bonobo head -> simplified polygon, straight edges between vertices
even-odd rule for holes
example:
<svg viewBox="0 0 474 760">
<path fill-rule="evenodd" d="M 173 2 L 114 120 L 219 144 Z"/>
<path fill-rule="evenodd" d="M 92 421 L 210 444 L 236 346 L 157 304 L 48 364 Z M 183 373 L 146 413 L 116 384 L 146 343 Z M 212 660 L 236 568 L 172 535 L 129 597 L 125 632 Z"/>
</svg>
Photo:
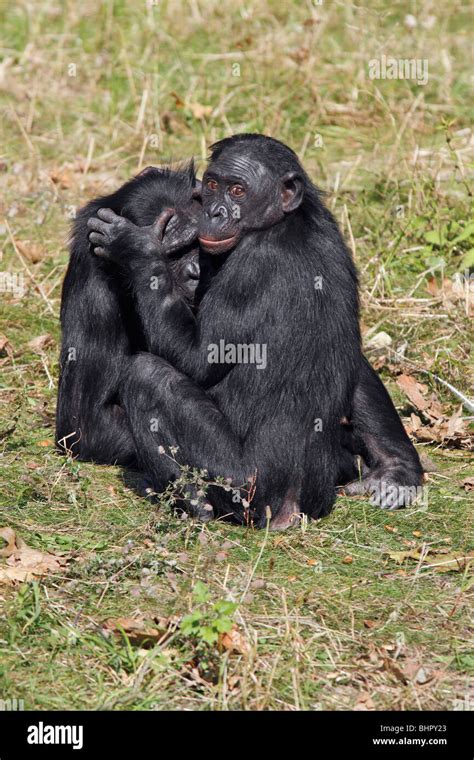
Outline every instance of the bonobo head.
<svg viewBox="0 0 474 760">
<path fill-rule="evenodd" d="M 201 205 L 197 199 L 200 195 L 200 181 L 196 179 L 193 161 L 177 170 L 166 168 L 147 167 L 133 180 L 125 186 L 126 203 L 120 208 L 120 213 L 140 227 L 154 224 L 158 214 L 166 208 L 173 208 L 174 212 L 165 226 L 162 242 L 168 262 L 178 289 L 182 296 L 191 306 L 196 305 L 199 296 L 198 289 L 200 274 L 199 249 L 197 245 L 198 220 L 201 214 Z"/>
<path fill-rule="evenodd" d="M 196 179 L 193 161 L 177 170 L 166 168 L 147 167 L 131 181 L 124 186 L 126 202 L 120 209 L 120 214 L 124 216 L 140 227 L 152 225 L 159 214 L 167 208 L 174 208 L 174 213 L 167 222 L 163 236 L 163 243 L 168 253 L 174 253 L 192 244 L 197 238 L 198 219 L 201 213 L 201 205 L 196 198 L 200 196 L 201 182 Z"/>
<path fill-rule="evenodd" d="M 296 210 L 302 202 L 308 180 L 293 151 L 278 141 L 259 134 L 243 134 L 224 139 L 211 147 L 212 155 L 202 181 L 202 211 L 198 234 L 200 244 L 205 251 L 212 255 L 230 251 L 246 233 L 271 227 Z"/>
</svg>

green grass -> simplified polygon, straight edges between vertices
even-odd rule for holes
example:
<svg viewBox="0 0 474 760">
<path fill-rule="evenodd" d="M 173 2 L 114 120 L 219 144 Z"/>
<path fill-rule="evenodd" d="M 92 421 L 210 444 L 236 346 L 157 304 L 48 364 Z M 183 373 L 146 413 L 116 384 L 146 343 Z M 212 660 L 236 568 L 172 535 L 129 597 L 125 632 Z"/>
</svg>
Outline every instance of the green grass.
<svg viewBox="0 0 474 760">
<path fill-rule="evenodd" d="M 468 452 L 421 446 L 438 468 L 429 478 L 429 503 L 387 515 L 365 500 L 340 498 L 329 518 L 279 536 L 217 523 L 202 527 L 179 519 L 139 497 L 124 481 L 121 470 L 62 460 L 52 450 L 58 348 L 60 287 L 67 259 L 66 242 L 72 211 L 93 196 L 117 186 L 142 166 L 195 155 L 202 169 L 210 143 L 235 131 L 263 131 L 294 147 L 314 181 L 331 194 L 326 197 L 354 251 L 360 271 L 364 330 L 389 332 L 395 349 L 406 343 L 406 357 L 469 394 L 469 324 L 465 299 L 432 298 L 426 289 L 431 274 L 449 279 L 466 269 L 474 244 L 472 236 L 455 242 L 472 218 L 469 178 L 472 166 L 468 84 L 470 72 L 468 3 L 370 3 L 364 8 L 341 3 L 229 2 L 161 2 L 157 5 L 109 2 L 17 4 L 0 11 L 2 34 L 0 201 L 1 271 L 24 274 L 24 297 L 2 291 L 0 329 L 12 346 L 1 358 L 0 526 L 9 525 L 33 547 L 70 555 L 67 570 L 20 586 L 0 586 L 0 698 L 24 698 L 26 708 L 201 709 L 351 709 L 357 706 L 394 709 L 451 709 L 468 695 L 473 666 L 469 612 L 470 571 L 443 573 L 409 560 L 399 566 L 387 553 L 422 545 L 463 553 L 472 549 L 472 501 L 459 482 L 473 471 Z M 239 603 L 233 618 L 247 644 L 244 654 L 224 652 L 178 629 L 171 639 L 146 649 L 103 635 L 103 621 L 120 616 L 183 616 L 200 610 L 212 617 L 212 605 L 223 598 Z M 423 88 L 410 81 L 369 80 L 368 61 L 381 55 L 429 59 L 429 83 Z M 410 412 L 388 369 L 382 374 L 400 410 Z M 208 585 L 210 600 L 201 606 L 192 594 L 198 580 Z M 44 333 L 53 338 L 39 353 L 27 344 Z M 430 388 L 454 412 L 456 400 L 438 386 Z M 410 32 L 403 21 L 410 13 L 419 24 Z M 68 76 L 69 64 L 76 64 L 76 76 Z M 419 664 L 427 679 L 415 676 Z"/>
</svg>

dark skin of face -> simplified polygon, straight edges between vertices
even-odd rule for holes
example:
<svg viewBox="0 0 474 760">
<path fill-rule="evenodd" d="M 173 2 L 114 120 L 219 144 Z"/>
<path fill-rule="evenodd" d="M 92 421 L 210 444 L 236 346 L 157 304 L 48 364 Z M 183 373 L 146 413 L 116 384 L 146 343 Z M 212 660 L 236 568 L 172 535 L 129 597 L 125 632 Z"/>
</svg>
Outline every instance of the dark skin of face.
<svg viewBox="0 0 474 760">
<path fill-rule="evenodd" d="M 276 224 L 300 205 L 302 199 L 303 187 L 301 179 L 293 172 L 286 174 L 279 178 L 259 162 L 236 151 L 225 151 L 222 155 L 210 163 L 204 175 L 202 183 L 202 212 L 199 223 L 198 234 L 200 245 L 208 254 L 219 254 L 232 250 L 246 233 L 267 228 Z"/>
</svg>

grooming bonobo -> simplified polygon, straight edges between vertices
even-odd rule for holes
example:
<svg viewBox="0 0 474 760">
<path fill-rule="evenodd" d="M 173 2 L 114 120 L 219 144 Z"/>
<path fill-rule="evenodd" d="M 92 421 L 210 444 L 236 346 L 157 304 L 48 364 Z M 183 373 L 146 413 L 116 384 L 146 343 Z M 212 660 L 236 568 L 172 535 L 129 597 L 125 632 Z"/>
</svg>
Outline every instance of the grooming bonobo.
<svg viewBox="0 0 474 760">
<path fill-rule="evenodd" d="M 65 334 L 62 357 L 83 338 L 87 351 L 94 329 L 103 330 L 101 307 L 110 315 L 88 375 L 76 366 L 76 385 L 68 383 L 63 357 L 61 385 L 65 409 L 80 396 L 83 412 L 90 397 L 115 421 L 101 455 L 101 419 L 75 415 L 65 434 L 75 434 L 82 458 L 81 441 L 92 437 L 98 449 L 85 457 L 101 461 L 128 461 L 128 456 L 146 472 L 158 492 L 179 475 L 179 464 L 206 470 L 208 479 L 226 478 L 232 489 L 210 486 L 201 504 L 207 517 L 229 515 L 235 520 L 263 527 L 270 513 L 272 528 L 288 527 L 302 512 L 314 518 L 328 514 L 334 502 L 336 486 L 346 482 L 345 493 L 373 492 L 381 507 L 394 508 L 410 501 L 411 488 L 420 484 L 423 470 L 385 388 L 361 353 L 356 270 L 335 222 L 292 151 L 278 141 L 258 135 L 239 135 L 216 143 L 202 183 L 202 208 L 197 205 L 197 183 L 189 173 L 185 191 L 172 197 L 173 173 L 166 180 L 144 190 L 141 204 L 149 210 L 146 218 L 134 212 L 132 199 L 122 206 L 102 198 L 85 208 L 74 237 L 76 246 L 87 247 L 86 224 L 96 257 L 87 252 L 95 266 L 107 267 L 104 279 L 95 272 L 86 312 L 75 321 L 75 344 Z M 190 298 L 186 291 L 187 265 L 178 271 L 177 263 L 190 254 L 202 267 L 198 298 Z M 75 283 L 76 291 L 86 288 L 72 259 L 65 286 L 63 314 Z M 357 479 L 356 454 L 364 458 L 362 477 Z M 178 447 L 177 460 L 162 454 L 172 447 Z M 103 286 L 98 305 L 94 301 L 94 287 Z M 120 450 L 118 430 L 127 444 Z M 120 345 L 120 356 L 107 352 Z"/>
</svg>

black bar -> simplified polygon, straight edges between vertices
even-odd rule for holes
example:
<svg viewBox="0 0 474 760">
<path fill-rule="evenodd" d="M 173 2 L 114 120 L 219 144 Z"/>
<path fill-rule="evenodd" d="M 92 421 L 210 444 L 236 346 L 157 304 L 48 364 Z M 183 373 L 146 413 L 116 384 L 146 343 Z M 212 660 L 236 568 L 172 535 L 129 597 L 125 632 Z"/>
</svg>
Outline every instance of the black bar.
<svg viewBox="0 0 474 760">
<path fill-rule="evenodd" d="M 471 712 L 186 712 L 90 712 L 78 711 L 56 712 L 26 712 L 0 712 L 0 760 L 14 760 L 25 757 L 73 757 L 82 758 L 97 757 L 99 752 L 110 757 L 127 759 L 181 756 L 188 751 L 193 759 L 197 752 L 207 755 L 210 760 L 235 754 L 243 758 L 260 750 L 267 758 L 272 752 L 285 753 L 285 747 L 304 756 L 317 758 L 324 747 L 341 756 L 353 757 L 354 753 L 381 758 L 407 755 L 418 758 L 449 757 L 458 760 L 473 757 L 473 717 Z M 51 738 L 69 743 L 52 744 L 46 743 Z M 65 727 L 56 732 L 55 727 Z"/>
</svg>

